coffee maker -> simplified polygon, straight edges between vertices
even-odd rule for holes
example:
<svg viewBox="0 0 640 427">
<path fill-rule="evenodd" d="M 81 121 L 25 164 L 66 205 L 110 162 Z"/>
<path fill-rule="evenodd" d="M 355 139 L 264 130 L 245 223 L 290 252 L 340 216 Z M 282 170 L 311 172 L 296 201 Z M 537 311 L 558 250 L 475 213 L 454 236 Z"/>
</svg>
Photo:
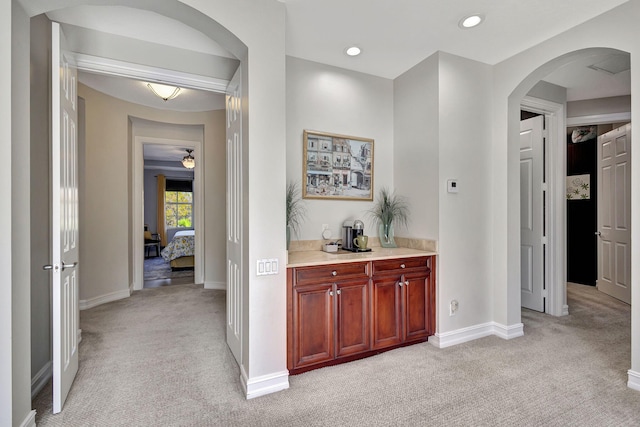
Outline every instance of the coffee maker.
<svg viewBox="0 0 640 427">
<path fill-rule="evenodd" d="M 364 249 L 359 249 L 354 245 L 353 241 L 356 237 L 364 234 L 364 223 L 359 220 L 352 221 L 348 220 L 343 223 L 342 249 L 349 251 L 356 252 L 366 252 L 371 250 L 370 248 Z"/>
</svg>

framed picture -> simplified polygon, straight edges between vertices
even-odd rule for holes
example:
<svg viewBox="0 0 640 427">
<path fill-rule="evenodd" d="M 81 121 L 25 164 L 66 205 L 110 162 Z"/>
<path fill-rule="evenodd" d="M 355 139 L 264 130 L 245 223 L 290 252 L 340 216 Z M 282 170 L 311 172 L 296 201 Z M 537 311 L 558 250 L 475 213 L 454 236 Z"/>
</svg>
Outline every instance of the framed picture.
<svg viewBox="0 0 640 427">
<path fill-rule="evenodd" d="M 303 198 L 312 199 L 337 199 L 373 201 L 373 169 L 374 139 L 369 139 L 314 131 L 304 130 L 303 181 Z"/>
</svg>

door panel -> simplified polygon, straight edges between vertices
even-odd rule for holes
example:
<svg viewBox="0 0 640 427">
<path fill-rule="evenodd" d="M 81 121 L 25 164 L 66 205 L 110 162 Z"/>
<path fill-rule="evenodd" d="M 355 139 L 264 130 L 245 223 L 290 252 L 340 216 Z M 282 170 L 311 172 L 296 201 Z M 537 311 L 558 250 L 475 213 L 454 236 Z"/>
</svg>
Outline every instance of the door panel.
<svg viewBox="0 0 640 427">
<path fill-rule="evenodd" d="M 402 343 L 401 299 L 401 294 L 399 284 L 399 277 L 393 276 L 384 278 L 374 278 L 372 287 L 373 297 L 372 317 L 373 327 L 373 348 L 383 348 L 392 345 Z"/>
<path fill-rule="evenodd" d="M 227 177 L 227 294 L 227 322 L 226 335 L 227 343 L 238 364 L 242 364 L 242 324 L 243 310 L 243 220 L 244 216 L 243 195 L 244 190 L 243 169 L 242 112 L 241 70 L 239 66 L 227 89 L 226 99 Z"/>
<path fill-rule="evenodd" d="M 334 336 L 333 331 L 334 327 L 333 316 L 333 284 L 293 288 L 293 319 L 295 326 L 294 331 L 294 368 L 296 368 L 334 359 Z"/>
<path fill-rule="evenodd" d="M 405 303 L 405 340 L 410 341 L 424 338 L 429 336 L 429 330 L 428 311 L 429 303 L 428 299 L 429 295 L 427 291 L 428 276 L 423 273 L 418 273 L 414 274 L 405 274 L 404 279 Z"/>
<path fill-rule="evenodd" d="M 72 56 L 67 49 L 65 40 L 59 24 L 54 22 L 52 26 L 52 203 L 52 263 L 50 267 L 52 274 L 52 311 L 53 371 L 53 414 L 61 411 L 79 367 L 78 350 L 79 317 L 78 266 L 79 253 L 78 242 L 79 218 L 78 211 L 77 116 L 77 97 L 76 93 L 77 73 Z"/>
<path fill-rule="evenodd" d="M 631 294 L 630 283 L 631 270 L 630 259 L 631 248 L 630 223 L 631 213 L 630 202 L 631 166 L 630 162 L 631 140 L 631 126 L 630 124 L 608 132 L 598 138 L 597 156 L 598 162 L 598 182 L 597 186 L 598 198 L 598 278 L 597 285 L 599 290 L 625 302 L 630 303 Z"/>
<path fill-rule="evenodd" d="M 521 235 L 521 302 L 523 307 L 538 311 L 544 311 L 544 299 L 543 295 L 544 283 L 544 269 L 543 262 L 544 250 L 543 246 L 544 228 L 544 195 L 543 191 L 544 171 L 544 161 L 543 116 L 537 116 L 520 122 L 520 189 Z"/>
<path fill-rule="evenodd" d="M 337 305 L 336 350 L 336 357 L 345 356 L 369 350 L 370 348 L 369 308 L 368 304 L 369 298 L 369 279 L 353 283 L 344 283 L 338 284 L 336 289 Z"/>
</svg>

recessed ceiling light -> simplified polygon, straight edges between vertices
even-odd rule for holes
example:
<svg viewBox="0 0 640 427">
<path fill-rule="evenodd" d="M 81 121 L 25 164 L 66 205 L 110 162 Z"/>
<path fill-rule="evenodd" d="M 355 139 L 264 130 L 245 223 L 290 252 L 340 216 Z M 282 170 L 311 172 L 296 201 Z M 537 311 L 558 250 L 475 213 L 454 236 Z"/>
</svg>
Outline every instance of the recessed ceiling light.
<svg viewBox="0 0 640 427">
<path fill-rule="evenodd" d="M 461 20 L 460 19 L 459 25 L 461 28 L 466 29 L 474 27 L 478 25 L 484 20 L 483 16 L 478 14 L 474 14 L 466 17 Z"/>
<path fill-rule="evenodd" d="M 361 49 L 359 47 L 355 46 L 352 46 L 345 49 L 345 53 L 349 56 L 356 56 L 360 54 L 361 53 Z"/>
</svg>

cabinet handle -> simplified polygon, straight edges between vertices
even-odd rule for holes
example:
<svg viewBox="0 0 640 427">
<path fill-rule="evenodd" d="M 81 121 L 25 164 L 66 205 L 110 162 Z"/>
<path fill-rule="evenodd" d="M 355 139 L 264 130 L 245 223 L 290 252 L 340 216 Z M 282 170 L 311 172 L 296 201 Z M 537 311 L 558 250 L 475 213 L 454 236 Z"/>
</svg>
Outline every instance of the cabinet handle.
<svg viewBox="0 0 640 427">
<path fill-rule="evenodd" d="M 404 263 L 400 265 L 400 268 L 404 269 L 405 268 L 405 264 Z"/>
<path fill-rule="evenodd" d="M 337 276 L 337 271 L 332 271 L 332 276 Z"/>
<path fill-rule="evenodd" d="M 339 288 L 336 292 L 337 295 L 340 295 L 341 294 L 341 290 Z"/>
</svg>

